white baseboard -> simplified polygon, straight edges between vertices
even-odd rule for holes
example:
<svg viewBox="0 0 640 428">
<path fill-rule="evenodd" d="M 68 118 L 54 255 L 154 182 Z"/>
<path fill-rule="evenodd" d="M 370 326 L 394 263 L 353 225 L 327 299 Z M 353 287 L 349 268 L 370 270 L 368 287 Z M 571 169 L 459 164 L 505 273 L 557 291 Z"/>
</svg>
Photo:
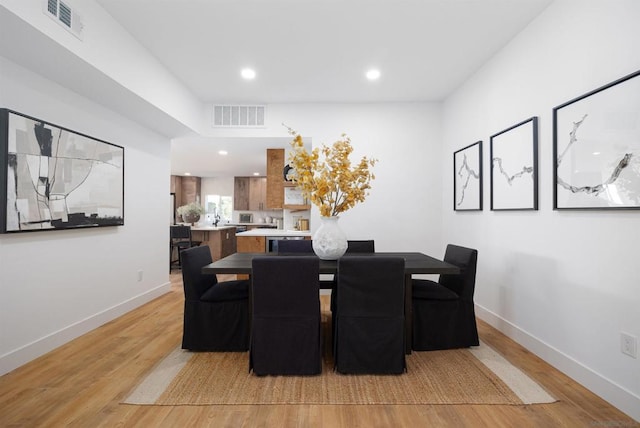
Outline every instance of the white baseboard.
<svg viewBox="0 0 640 428">
<path fill-rule="evenodd" d="M 167 282 L 153 289 L 149 290 L 144 293 L 102 311 L 50 334 L 10 352 L 0 356 L 0 375 L 7 373 L 64 344 L 112 320 L 160 296 L 170 291 L 171 283 Z"/>
<path fill-rule="evenodd" d="M 548 363 L 588 389 L 637 421 L 640 421 L 640 397 L 628 390 L 603 376 L 556 348 L 546 343 L 496 314 L 476 304 L 476 315 L 480 318 Z"/>
</svg>

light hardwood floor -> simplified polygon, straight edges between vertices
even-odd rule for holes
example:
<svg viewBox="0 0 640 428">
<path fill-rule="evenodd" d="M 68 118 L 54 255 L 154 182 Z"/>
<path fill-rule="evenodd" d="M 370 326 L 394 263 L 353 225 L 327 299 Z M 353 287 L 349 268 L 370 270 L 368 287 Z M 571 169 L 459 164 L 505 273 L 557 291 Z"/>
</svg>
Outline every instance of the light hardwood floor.
<svg viewBox="0 0 640 428">
<path fill-rule="evenodd" d="M 171 292 L 39 358 L 0 378 L 0 427 L 201 427 L 422 427 L 427 426 L 452 427 L 632 427 L 640 425 L 616 409 L 483 322 L 478 323 L 481 339 L 546 388 L 559 402 L 551 404 L 523 406 L 479 405 L 326 405 L 135 406 L 118 404 L 152 367 L 181 341 L 183 298 L 179 273 L 171 275 L 172 285 Z"/>
</svg>

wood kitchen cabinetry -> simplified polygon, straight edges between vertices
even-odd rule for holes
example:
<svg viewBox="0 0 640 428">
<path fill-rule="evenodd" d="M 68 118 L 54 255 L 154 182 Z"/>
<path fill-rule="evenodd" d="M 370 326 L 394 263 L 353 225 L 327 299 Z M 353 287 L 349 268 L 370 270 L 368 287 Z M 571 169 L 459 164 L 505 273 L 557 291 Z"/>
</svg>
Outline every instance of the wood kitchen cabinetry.
<svg viewBox="0 0 640 428">
<path fill-rule="evenodd" d="M 207 245 L 210 249 L 212 257 L 214 261 L 227 256 L 236 252 L 237 247 L 235 231 L 236 231 L 235 227 L 211 228 L 196 228 L 192 228 L 192 239 L 195 241 L 200 241 L 202 245 Z"/>
<path fill-rule="evenodd" d="M 284 182 L 283 174 L 285 155 L 285 149 L 267 149 L 267 183 L 266 198 L 267 208 L 272 209 L 282 209 L 284 202 L 283 186 Z"/>
<path fill-rule="evenodd" d="M 266 198 L 266 193 L 267 181 L 266 177 L 235 177 L 234 182 L 234 210 L 238 210 L 259 211 L 267 209 Z"/>
<path fill-rule="evenodd" d="M 266 252 L 266 236 L 238 236 L 236 240 L 237 244 L 237 253 L 262 253 Z M 242 274 L 238 274 L 236 279 L 248 279 L 249 275 Z"/>
<path fill-rule="evenodd" d="M 266 246 L 266 236 L 237 236 L 237 252 L 242 253 L 264 253 Z"/>
<path fill-rule="evenodd" d="M 170 183 L 170 193 L 175 193 L 175 208 L 194 202 L 200 204 L 201 184 L 201 178 L 192 176 L 178 176 L 172 175 Z"/>
</svg>

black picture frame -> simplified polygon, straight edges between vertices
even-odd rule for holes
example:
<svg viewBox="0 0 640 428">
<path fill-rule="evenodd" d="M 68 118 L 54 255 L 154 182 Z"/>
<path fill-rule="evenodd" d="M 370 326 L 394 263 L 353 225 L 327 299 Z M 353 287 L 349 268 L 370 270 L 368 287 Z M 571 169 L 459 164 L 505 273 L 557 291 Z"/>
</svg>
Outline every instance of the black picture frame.
<svg viewBox="0 0 640 428">
<path fill-rule="evenodd" d="M 453 157 L 454 189 L 454 198 L 453 203 L 454 211 L 480 211 L 483 209 L 482 198 L 482 141 L 478 141 L 455 152 Z"/>
<path fill-rule="evenodd" d="M 538 117 L 534 116 L 495 134 L 490 137 L 490 188 L 490 209 L 494 211 L 527 210 L 538 210 Z"/>
<path fill-rule="evenodd" d="M 0 233 L 12 233 L 124 225 L 124 148 L 120 146 L 3 107 L 0 111 Z"/>
<path fill-rule="evenodd" d="M 554 195 L 553 210 L 590 209 L 640 209 L 640 70 L 635 72 L 553 108 L 553 132 Z"/>
</svg>

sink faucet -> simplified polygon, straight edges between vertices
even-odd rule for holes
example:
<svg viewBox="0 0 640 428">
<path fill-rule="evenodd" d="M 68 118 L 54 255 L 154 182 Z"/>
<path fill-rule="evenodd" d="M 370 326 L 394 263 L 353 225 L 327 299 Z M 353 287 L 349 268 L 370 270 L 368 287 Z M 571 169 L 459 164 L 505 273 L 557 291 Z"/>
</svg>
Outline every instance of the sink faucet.
<svg viewBox="0 0 640 428">
<path fill-rule="evenodd" d="M 217 226 L 220 221 L 220 217 L 217 213 L 214 218 L 213 224 L 215 228 L 216 226 L 217 228 Z"/>
</svg>

